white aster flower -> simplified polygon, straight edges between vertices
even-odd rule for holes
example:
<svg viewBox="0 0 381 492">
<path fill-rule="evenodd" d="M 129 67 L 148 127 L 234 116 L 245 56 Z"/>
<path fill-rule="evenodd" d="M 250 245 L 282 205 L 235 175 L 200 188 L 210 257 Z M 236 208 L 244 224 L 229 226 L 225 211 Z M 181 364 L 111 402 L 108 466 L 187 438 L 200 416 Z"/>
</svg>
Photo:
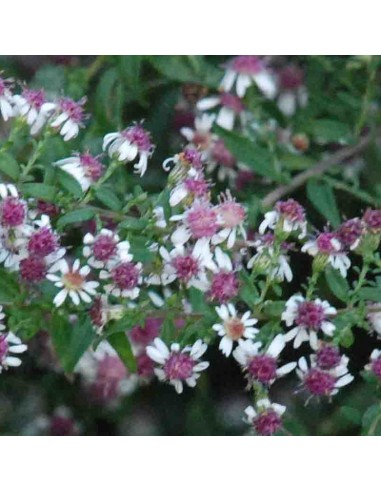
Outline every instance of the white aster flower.
<svg viewBox="0 0 381 492">
<path fill-rule="evenodd" d="M 286 308 L 282 315 L 281 319 L 285 322 L 288 327 L 295 325 L 297 326 L 284 335 L 286 341 L 294 340 L 293 347 L 298 348 L 304 341 L 309 341 L 311 348 L 317 351 L 318 345 L 318 334 L 321 330 L 325 335 L 332 337 L 335 330 L 335 325 L 330 321 L 330 317 L 334 316 L 337 312 L 335 308 L 329 305 L 328 301 L 321 301 L 319 298 L 312 301 L 305 300 L 302 295 L 298 294 L 291 297 L 286 303 Z"/>
<path fill-rule="evenodd" d="M 104 228 L 96 235 L 89 233 L 86 234 L 83 239 L 84 246 L 83 250 L 83 254 L 87 259 L 89 265 L 94 268 L 105 268 L 108 262 L 119 258 L 124 261 L 131 261 L 134 257 L 129 253 L 130 247 L 130 243 L 127 241 L 120 241 L 119 235 L 110 230 Z"/>
<path fill-rule="evenodd" d="M 151 138 L 149 133 L 143 129 L 141 125 L 137 124 L 132 126 L 131 126 L 120 132 L 115 132 L 105 135 L 103 143 L 103 151 L 107 149 L 110 157 L 115 157 L 122 162 L 132 162 L 139 156 L 139 161 L 134 166 L 135 172 L 143 176 L 146 171 L 148 163 L 148 158 L 152 155 L 154 148 L 151 142 Z"/>
<path fill-rule="evenodd" d="M 197 109 L 201 111 L 207 111 L 220 106 L 216 119 L 216 124 L 225 129 L 230 130 L 234 129 L 234 124 L 237 117 L 240 117 L 242 123 L 244 123 L 244 106 L 241 100 L 236 96 L 227 92 L 223 92 L 219 95 L 204 98 L 198 101 L 197 105 Z"/>
<path fill-rule="evenodd" d="M 47 279 L 53 282 L 55 286 L 61 289 L 59 293 L 54 297 L 53 303 L 58 307 L 64 303 L 68 295 L 75 305 L 79 305 L 81 300 L 86 303 L 91 303 L 91 296 L 96 296 L 96 289 L 99 285 L 99 282 L 86 280 L 86 278 L 90 273 L 90 268 L 87 264 L 81 268 L 79 259 L 76 259 L 71 267 L 66 260 L 62 259 L 51 267 L 47 275 Z"/>
<path fill-rule="evenodd" d="M 195 386 L 198 378 L 200 377 L 200 372 L 204 370 L 209 366 L 209 362 L 199 360 L 207 349 L 207 344 L 203 343 L 201 339 L 197 340 L 192 346 L 187 346 L 182 349 L 178 343 L 171 344 L 170 348 L 159 338 L 155 338 L 153 345 L 146 348 L 146 354 L 160 366 L 153 370 L 160 381 L 166 381 L 173 386 L 178 394 L 182 393 L 184 383 L 191 387 Z"/>
<path fill-rule="evenodd" d="M 111 282 L 104 286 L 104 289 L 107 294 L 124 298 L 135 299 L 138 297 L 140 290 L 139 286 L 142 282 L 142 263 L 133 263 L 131 255 L 128 255 L 126 259 L 122 258 L 114 260 L 110 260 L 107 266 L 107 270 L 101 270 L 100 273 L 99 278 Z"/>
<path fill-rule="evenodd" d="M 278 334 L 265 350 L 261 350 L 262 342 L 257 342 L 253 343 L 252 340 L 239 340 L 238 346 L 233 352 L 233 356 L 241 366 L 249 382 L 250 387 L 255 380 L 266 385 L 271 385 L 278 378 L 290 373 L 297 366 L 296 362 L 290 362 L 278 368 L 278 358 L 285 346 L 285 342 L 284 335 Z"/>
<path fill-rule="evenodd" d="M 55 110 L 58 115 L 51 121 L 51 126 L 54 128 L 60 129 L 60 134 L 63 138 L 64 141 L 68 141 L 77 136 L 85 118 L 83 107 L 86 101 L 86 97 L 77 102 L 69 98 L 61 98 L 55 106 Z"/>
<path fill-rule="evenodd" d="M 18 337 L 11 332 L 4 333 L 0 333 L 0 374 L 3 369 L 8 369 L 8 367 L 17 367 L 21 365 L 21 359 L 19 359 L 18 355 L 26 351 L 27 347 Z"/>
<path fill-rule="evenodd" d="M 264 436 L 268 436 L 272 435 L 282 427 L 282 417 L 286 409 L 285 406 L 275 403 L 271 403 L 267 397 L 256 401 L 256 408 L 249 406 L 245 409 L 245 415 L 244 422 L 252 426 L 258 435 Z"/>
<path fill-rule="evenodd" d="M 256 318 L 250 318 L 251 312 L 249 311 L 245 312 L 242 317 L 239 317 L 233 304 L 227 304 L 216 307 L 216 311 L 223 323 L 217 323 L 212 326 L 213 330 L 217 332 L 222 338 L 219 345 L 219 348 L 223 354 L 227 357 L 231 354 L 234 342 L 238 342 L 246 338 L 253 339 L 259 331 L 258 329 L 253 327 L 257 322 Z"/>
<path fill-rule="evenodd" d="M 43 89 L 36 90 L 25 88 L 21 95 L 14 95 L 13 100 L 15 104 L 15 113 L 18 114 L 24 118 L 30 127 L 31 135 L 35 135 L 39 133 L 52 114 L 56 107 L 57 104 L 46 102 L 45 95 Z"/>
</svg>

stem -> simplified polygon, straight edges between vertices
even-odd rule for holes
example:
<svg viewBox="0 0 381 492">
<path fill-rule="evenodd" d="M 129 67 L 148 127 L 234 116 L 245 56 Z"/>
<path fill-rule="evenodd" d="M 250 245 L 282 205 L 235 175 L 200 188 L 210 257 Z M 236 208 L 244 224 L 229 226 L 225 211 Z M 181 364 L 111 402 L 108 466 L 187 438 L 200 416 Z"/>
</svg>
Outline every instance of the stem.
<svg viewBox="0 0 381 492">
<path fill-rule="evenodd" d="M 44 146 L 45 145 L 50 134 L 47 131 L 44 135 L 44 137 L 40 140 L 36 146 L 34 151 L 30 157 L 20 176 L 20 177 L 19 181 L 22 182 L 26 179 L 32 170 L 34 165 L 41 154 Z"/>
<path fill-rule="evenodd" d="M 355 297 L 363 285 L 366 279 L 366 276 L 368 272 L 369 268 L 369 260 L 365 259 L 363 263 L 361 271 L 355 288 L 352 293 L 352 299 L 351 305 L 352 307 L 355 302 Z"/>
</svg>

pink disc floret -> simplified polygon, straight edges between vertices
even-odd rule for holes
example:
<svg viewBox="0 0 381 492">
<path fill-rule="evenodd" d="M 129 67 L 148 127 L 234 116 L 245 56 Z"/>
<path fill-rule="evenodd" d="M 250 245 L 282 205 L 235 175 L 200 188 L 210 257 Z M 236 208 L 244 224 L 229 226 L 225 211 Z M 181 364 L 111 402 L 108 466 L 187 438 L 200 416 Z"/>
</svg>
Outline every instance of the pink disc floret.
<svg viewBox="0 0 381 492">
<path fill-rule="evenodd" d="M 190 355 L 184 353 L 176 352 L 172 352 L 166 361 L 163 367 L 164 372 L 168 380 L 184 380 L 192 376 L 194 366 L 195 362 Z"/>
<path fill-rule="evenodd" d="M 321 305 L 316 303 L 312 301 L 304 301 L 299 304 L 297 313 L 296 322 L 297 324 L 310 329 L 316 330 L 316 331 L 320 329 L 322 324 L 325 319 L 324 309 Z"/>
</svg>

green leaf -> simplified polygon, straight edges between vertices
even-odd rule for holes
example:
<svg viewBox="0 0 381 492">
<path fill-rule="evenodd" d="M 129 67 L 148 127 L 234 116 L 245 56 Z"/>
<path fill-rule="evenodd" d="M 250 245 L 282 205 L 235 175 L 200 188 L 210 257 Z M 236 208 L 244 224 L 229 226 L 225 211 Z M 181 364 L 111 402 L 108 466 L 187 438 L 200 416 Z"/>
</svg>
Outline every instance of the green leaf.
<svg viewBox="0 0 381 492">
<path fill-rule="evenodd" d="M 122 208 L 122 204 L 121 202 L 115 193 L 110 187 L 104 186 L 98 189 L 97 189 L 95 194 L 96 196 L 105 206 L 114 211 L 118 211 Z"/>
<path fill-rule="evenodd" d="M 362 423 L 363 435 L 381 436 L 381 409 L 380 404 L 374 404 L 367 409 L 363 416 Z"/>
<path fill-rule="evenodd" d="M 57 224 L 58 227 L 62 228 L 70 224 L 82 222 L 90 220 L 94 217 L 95 213 L 92 208 L 83 208 L 77 210 L 71 211 L 62 216 L 58 221 Z"/>
<path fill-rule="evenodd" d="M 21 192 L 27 196 L 36 198 L 50 202 L 54 202 L 55 197 L 56 193 L 56 188 L 53 186 L 41 183 L 28 183 L 20 186 Z"/>
<path fill-rule="evenodd" d="M 130 342 L 127 337 L 125 333 L 119 332 L 120 333 L 115 333 L 111 335 L 107 338 L 108 341 L 116 351 L 123 362 L 126 366 L 130 372 L 136 372 L 137 368 L 136 360 L 133 354 Z"/>
<path fill-rule="evenodd" d="M 88 318 L 83 322 L 79 322 L 72 326 L 67 319 L 55 314 L 52 319 L 51 328 L 52 340 L 56 353 L 65 372 L 69 373 L 73 371 L 78 361 L 94 340 L 95 334 L 90 321 Z"/>
<path fill-rule="evenodd" d="M 14 302 L 19 295 L 19 291 L 17 279 L 14 274 L 8 272 L 3 269 L 0 269 L 0 304 L 3 303 Z"/>
<path fill-rule="evenodd" d="M 283 301 L 273 301 L 265 304 L 263 309 L 265 314 L 270 317 L 280 318 L 282 314 L 285 309 L 285 302 Z"/>
<path fill-rule="evenodd" d="M 17 181 L 19 177 L 20 173 L 20 167 L 18 163 L 15 158 L 11 155 L 7 153 L 1 153 L 0 158 L 0 172 L 6 175 L 12 179 L 12 180 Z"/>
<path fill-rule="evenodd" d="M 358 293 L 358 294 L 361 299 L 376 302 L 381 302 L 381 289 L 377 287 L 371 288 L 373 287 L 363 287 Z"/>
<path fill-rule="evenodd" d="M 314 120 L 309 126 L 309 129 L 313 136 L 313 137 L 323 143 L 336 142 L 346 143 L 351 139 L 351 134 L 350 127 L 345 123 L 338 121 L 330 120 L 326 119 Z"/>
<path fill-rule="evenodd" d="M 355 425 L 360 425 L 362 420 L 362 415 L 360 411 L 358 409 L 346 406 L 344 406 L 340 408 L 340 414 L 349 422 Z"/>
<path fill-rule="evenodd" d="M 239 275 L 241 283 L 241 287 L 239 293 L 240 298 L 251 308 L 258 300 L 260 296 L 258 291 L 254 284 L 253 280 L 251 279 L 250 275 L 243 270 L 242 269 Z"/>
<path fill-rule="evenodd" d="M 339 272 L 331 267 L 328 267 L 325 272 L 325 277 L 328 285 L 332 293 L 339 299 L 345 303 L 348 299 L 349 295 L 350 287 L 347 280 L 341 276 Z"/>
<path fill-rule="evenodd" d="M 225 144 L 228 149 L 235 157 L 239 161 L 243 162 L 259 175 L 269 178 L 275 181 L 279 181 L 280 177 L 274 167 L 272 154 L 266 149 L 254 143 L 244 136 L 216 127 L 215 132 L 223 139 Z"/>
<path fill-rule="evenodd" d="M 65 189 L 70 193 L 76 198 L 80 198 L 83 194 L 82 188 L 78 182 L 75 178 L 65 171 L 59 168 L 57 168 L 57 177 L 58 181 L 63 187 Z"/>
<path fill-rule="evenodd" d="M 340 216 L 337 205 L 336 201 L 335 196 L 331 187 L 325 183 L 321 183 L 313 180 L 307 183 L 307 195 L 309 199 L 314 206 L 334 227 L 338 227 L 340 223 Z"/>
<path fill-rule="evenodd" d="M 148 220 L 144 218 L 141 218 L 129 217 L 120 223 L 120 228 L 136 231 L 142 231 L 148 224 Z"/>
</svg>

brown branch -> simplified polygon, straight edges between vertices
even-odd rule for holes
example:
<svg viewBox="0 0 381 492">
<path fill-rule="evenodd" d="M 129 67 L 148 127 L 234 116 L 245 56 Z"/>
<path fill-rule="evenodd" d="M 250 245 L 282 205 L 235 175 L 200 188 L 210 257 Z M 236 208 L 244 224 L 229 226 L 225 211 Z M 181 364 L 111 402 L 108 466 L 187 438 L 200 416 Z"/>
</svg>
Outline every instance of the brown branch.
<svg viewBox="0 0 381 492">
<path fill-rule="evenodd" d="M 266 208 L 271 206 L 282 197 L 291 193 L 303 185 L 308 179 L 322 174 L 334 165 L 341 163 L 347 159 L 352 157 L 368 146 L 372 139 L 372 135 L 367 135 L 359 140 L 357 144 L 353 146 L 341 149 L 319 163 L 313 167 L 302 172 L 293 177 L 290 183 L 280 186 L 266 195 L 262 200 L 262 206 Z"/>
</svg>

